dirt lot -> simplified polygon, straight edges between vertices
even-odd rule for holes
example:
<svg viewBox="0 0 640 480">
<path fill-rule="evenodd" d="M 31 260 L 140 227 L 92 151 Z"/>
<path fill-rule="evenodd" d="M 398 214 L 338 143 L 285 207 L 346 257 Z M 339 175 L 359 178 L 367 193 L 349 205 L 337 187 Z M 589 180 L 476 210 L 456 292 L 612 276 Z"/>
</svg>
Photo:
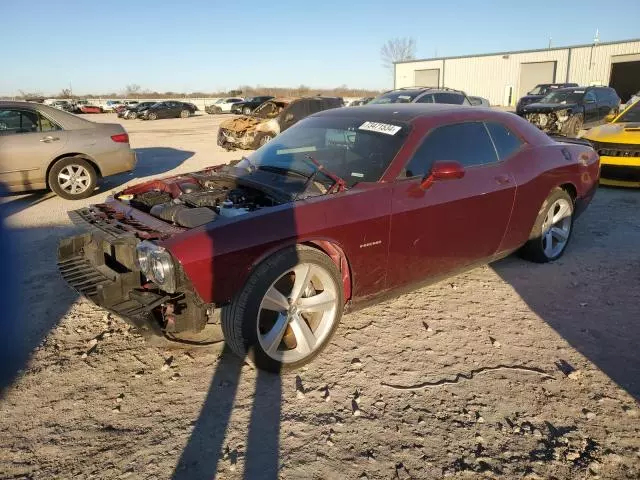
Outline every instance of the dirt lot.
<svg viewBox="0 0 640 480">
<path fill-rule="evenodd" d="M 11 196 L 0 205 L 8 220 L 21 266 L 19 303 L 25 308 L 15 321 L 20 330 L 19 357 L 24 363 L 18 378 L 0 399 L 0 478 L 276 478 L 367 478 L 576 478 L 638 479 L 640 470 L 640 192 L 601 188 L 589 210 L 577 221 L 572 242 L 562 260 L 552 265 L 533 265 L 512 257 L 343 318 L 334 340 L 319 359 L 301 371 L 277 376 L 261 373 L 224 351 L 221 344 L 205 347 L 150 345 L 133 333 L 123 321 L 76 297 L 58 276 L 55 265 L 56 240 L 72 231 L 65 211 L 103 199 L 109 190 L 150 175 L 190 170 L 238 157 L 215 146 L 215 132 L 221 116 L 202 116 L 186 120 L 124 121 L 141 161 L 135 175 L 112 178 L 104 191 L 85 201 L 70 202 L 45 194 Z M 101 121 L 115 120 L 113 115 L 95 116 Z"/>
</svg>

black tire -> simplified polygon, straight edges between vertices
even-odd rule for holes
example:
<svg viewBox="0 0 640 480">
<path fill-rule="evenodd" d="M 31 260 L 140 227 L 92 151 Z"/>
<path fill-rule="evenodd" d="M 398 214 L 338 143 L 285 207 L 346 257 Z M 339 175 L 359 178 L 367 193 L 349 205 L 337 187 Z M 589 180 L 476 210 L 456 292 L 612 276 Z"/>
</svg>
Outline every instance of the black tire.
<svg viewBox="0 0 640 480">
<path fill-rule="evenodd" d="M 310 362 L 323 350 L 330 341 L 338 326 L 343 312 L 343 291 L 340 273 L 331 259 L 319 250 L 310 247 L 298 245 L 284 249 L 268 258 L 256 267 L 249 277 L 245 285 L 229 305 L 222 309 L 222 330 L 226 343 L 234 353 L 243 358 L 247 355 L 258 368 L 273 372 L 279 372 L 285 370 L 292 370 Z M 321 266 L 330 274 L 335 285 L 338 301 L 334 323 L 329 333 L 321 344 L 308 356 L 296 362 L 284 364 L 270 357 L 263 349 L 258 339 L 257 327 L 258 315 L 261 302 L 268 288 L 284 273 L 300 263 L 311 263 Z"/>
<path fill-rule="evenodd" d="M 148 120 L 156 120 L 157 118 L 157 114 L 154 112 L 152 112 L 148 114 L 147 117 Z"/>
<path fill-rule="evenodd" d="M 573 198 L 564 190 L 560 188 L 555 188 L 543 203 L 540 209 L 536 220 L 533 227 L 528 241 L 518 252 L 521 257 L 527 260 L 538 263 L 545 263 L 557 260 L 563 255 L 570 241 L 573 228 L 573 221 L 574 205 Z M 554 255 L 548 256 L 544 249 L 544 238 L 543 225 L 551 207 L 555 205 L 558 200 L 563 200 L 567 201 L 570 208 L 570 219 L 568 236 L 561 250 Z"/>
<path fill-rule="evenodd" d="M 564 128 L 564 133 L 567 137 L 571 137 L 573 138 L 577 137 L 579 132 L 582 128 L 584 120 L 582 114 L 576 114 L 570 118 Z"/>
<path fill-rule="evenodd" d="M 57 161 L 51 168 L 48 175 L 48 186 L 54 193 L 64 199 L 73 200 L 83 199 L 92 195 L 97 184 L 98 176 L 96 171 L 92 165 L 83 158 L 74 156 L 63 158 Z M 58 176 L 63 169 L 73 165 L 77 165 L 82 167 L 89 173 L 90 181 L 87 188 L 78 194 L 73 194 L 64 189 L 59 182 Z"/>
<path fill-rule="evenodd" d="M 180 118 L 188 118 L 191 114 L 191 112 L 189 110 L 185 109 L 180 112 Z"/>
<path fill-rule="evenodd" d="M 251 108 L 247 106 L 243 108 L 242 113 L 246 115 L 252 114 L 251 113 Z"/>
</svg>

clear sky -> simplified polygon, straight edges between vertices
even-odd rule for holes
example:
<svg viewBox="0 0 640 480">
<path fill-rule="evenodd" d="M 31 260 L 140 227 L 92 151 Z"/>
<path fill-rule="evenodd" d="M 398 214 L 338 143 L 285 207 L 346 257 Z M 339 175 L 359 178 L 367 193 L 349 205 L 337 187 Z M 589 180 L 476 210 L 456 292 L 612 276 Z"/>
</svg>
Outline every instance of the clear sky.
<svg viewBox="0 0 640 480">
<path fill-rule="evenodd" d="M 381 67 L 379 55 L 381 45 L 391 37 L 410 36 L 417 40 L 417 58 L 547 47 L 550 35 L 554 46 L 591 43 L 598 28 L 602 42 L 640 37 L 640 0 L 562 2 L 558 1 L 504 1 L 452 0 L 433 2 L 426 1 L 332 0 L 317 1 L 181 0 L 59 0 L 55 2 L 40 0 L 16 1 L 4 0 L 0 9 L 0 94 L 16 95 L 18 90 L 54 94 L 71 85 L 75 94 L 121 92 L 127 84 L 135 83 L 152 90 L 189 92 L 236 88 L 240 85 L 335 87 L 385 88 L 392 85 L 391 73 Z"/>
</svg>

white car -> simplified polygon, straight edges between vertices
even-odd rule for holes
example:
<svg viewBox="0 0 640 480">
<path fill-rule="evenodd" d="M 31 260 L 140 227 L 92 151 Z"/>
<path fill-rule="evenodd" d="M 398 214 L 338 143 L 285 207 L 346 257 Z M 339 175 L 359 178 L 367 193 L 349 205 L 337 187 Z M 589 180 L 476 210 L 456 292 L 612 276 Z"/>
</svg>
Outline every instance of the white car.
<svg viewBox="0 0 640 480">
<path fill-rule="evenodd" d="M 205 107 L 205 111 L 208 113 L 215 113 L 230 112 L 232 106 L 236 103 L 243 102 L 245 98 L 237 97 L 231 97 L 227 98 L 223 98 L 219 99 L 212 105 Z"/>
<path fill-rule="evenodd" d="M 123 105 L 123 102 L 118 100 L 107 100 L 106 103 L 98 105 L 102 108 L 103 112 L 113 112 L 117 106 Z"/>
</svg>

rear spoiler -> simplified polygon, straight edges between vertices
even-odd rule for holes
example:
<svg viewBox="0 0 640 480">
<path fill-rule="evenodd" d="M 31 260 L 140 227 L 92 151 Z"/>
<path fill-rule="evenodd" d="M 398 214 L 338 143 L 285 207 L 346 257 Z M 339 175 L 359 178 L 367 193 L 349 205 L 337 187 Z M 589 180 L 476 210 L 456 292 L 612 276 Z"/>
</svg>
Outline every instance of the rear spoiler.
<svg viewBox="0 0 640 480">
<path fill-rule="evenodd" d="M 589 140 L 581 138 L 571 138 L 559 135 L 548 134 L 549 137 L 554 140 L 561 143 L 575 144 L 587 146 L 594 148 L 593 144 Z"/>
</svg>

